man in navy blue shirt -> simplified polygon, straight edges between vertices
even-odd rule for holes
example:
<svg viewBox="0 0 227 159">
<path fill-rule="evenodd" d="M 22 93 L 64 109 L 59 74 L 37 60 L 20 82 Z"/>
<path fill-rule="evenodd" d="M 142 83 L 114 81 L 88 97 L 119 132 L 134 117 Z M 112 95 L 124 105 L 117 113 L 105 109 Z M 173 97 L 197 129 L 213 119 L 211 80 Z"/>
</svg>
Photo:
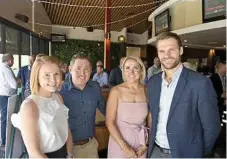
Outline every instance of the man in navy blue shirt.
<svg viewBox="0 0 227 159">
<path fill-rule="evenodd" d="M 26 82 L 29 81 L 30 77 L 30 74 L 31 68 L 34 62 L 36 57 L 35 55 L 31 55 L 29 58 L 29 65 L 24 66 L 20 68 L 18 73 L 17 76 L 18 79 L 21 79 L 21 83 L 23 88 L 27 87 L 26 86 Z"/>
<path fill-rule="evenodd" d="M 101 89 L 98 83 L 93 81 L 89 80 L 91 75 L 92 67 L 90 60 L 84 55 L 78 54 L 74 55 L 70 63 L 69 70 L 71 75 L 70 80 L 65 82 L 60 92 L 63 98 L 65 104 L 69 109 L 69 117 L 68 122 L 72 133 L 74 145 L 73 146 L 73 156 L 77 158 L 98 158 L 98 143 L 94 137 L 95 133 L 95 125 L 96 107 L 100 110 L 102 114 L 105 114 L 105 101 L 103 95 L 102 97 Z"/>
</svg>

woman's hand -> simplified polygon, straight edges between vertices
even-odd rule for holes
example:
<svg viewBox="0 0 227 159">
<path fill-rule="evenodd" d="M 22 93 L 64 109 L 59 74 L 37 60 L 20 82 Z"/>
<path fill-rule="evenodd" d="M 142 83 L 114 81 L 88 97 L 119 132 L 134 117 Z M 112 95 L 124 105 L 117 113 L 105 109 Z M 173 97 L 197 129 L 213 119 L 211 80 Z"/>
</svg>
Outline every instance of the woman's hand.
<svg viewBox="0 0 227 159">
<path fill-rule="evenodd" d="M 124 144 L 123 148 L 122 146 L 122 151 L 123 151 L 126 157 L 131 158 L 137 158 L 136 152 L 127 144 Z"/>
<path fill-rule="evenodd" d="M 142 156 L 147 150 L 147 147 L 143 145 L 142 145 L 137 149 L 136 154 L 138 158 Z"/>
</svg>

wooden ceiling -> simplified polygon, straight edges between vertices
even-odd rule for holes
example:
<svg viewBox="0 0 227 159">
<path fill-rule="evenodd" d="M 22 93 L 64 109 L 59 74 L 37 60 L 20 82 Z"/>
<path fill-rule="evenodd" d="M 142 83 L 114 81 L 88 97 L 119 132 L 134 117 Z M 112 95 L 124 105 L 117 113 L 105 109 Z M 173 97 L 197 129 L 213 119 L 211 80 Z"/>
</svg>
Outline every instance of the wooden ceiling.
<svg viewBox="0 0 227 159">
<path fill-rule="evenodd" d="M 83 27 L 95 25 L 93 28 L 98 29 L 104 29 L 105 15 L 105 9 L 101 8 L 91 7 L 92 8 L 79 7 L 64 5 L 51 4 L 45 2 L 58 3 L 67 4 L 71 5 L 92 6 L 96 6 L 105 7 L 106 0 L 44 0 L 46 1 L 41 1 L 52 23 L 52 24 L 69 26 L 76 27 Z M 143 33 L 150 26 L 148 22 L 148 17 L 151 13 L 161 2 L 155 4 L 156 0 L 111 0 L 111 7 L 122 6 L 136 5 L 147 4 L 151 5 L 147 5 L 135 7 L 119 8 L 111 8 L 111 31 L 121 31 L 125 27 L 129 28 L 130 31 L 136 33 Z"/>
</svg>

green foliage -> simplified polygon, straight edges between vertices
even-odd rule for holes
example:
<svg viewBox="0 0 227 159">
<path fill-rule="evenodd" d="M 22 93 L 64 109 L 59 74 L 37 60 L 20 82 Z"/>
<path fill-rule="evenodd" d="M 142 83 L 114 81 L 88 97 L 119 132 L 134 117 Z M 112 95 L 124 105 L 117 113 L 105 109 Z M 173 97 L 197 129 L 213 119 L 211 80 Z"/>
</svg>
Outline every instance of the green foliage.
<svg viewBox="0 0 227 159">
<path fill-rule="evenodd" d="M 104 42 L 94 41 L 79 40 L 73 39 L 69 39 L 64 43 L 52 43 L 52 50 L 53 54 L 59 58 L 60 60 L 69 64 L 70 61 L 72 56 L 75 54 L 80 53 L 88 55 L 91 60 L 93 67 L 95 67 L 95 63 L 99 60 L 103 61 L 104 57 Z M 111 68 L 115 67 L 119 64 L 119 60 L 122 55 L 121 50 L 121 45 L 118 43 L 111 43 Z"/>
</svg>

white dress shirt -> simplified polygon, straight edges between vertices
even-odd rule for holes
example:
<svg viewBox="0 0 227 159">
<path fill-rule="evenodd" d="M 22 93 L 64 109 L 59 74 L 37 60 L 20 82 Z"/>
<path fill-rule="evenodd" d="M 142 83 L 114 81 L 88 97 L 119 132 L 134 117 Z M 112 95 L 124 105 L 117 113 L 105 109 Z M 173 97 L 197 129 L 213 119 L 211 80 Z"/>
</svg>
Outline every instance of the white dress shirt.
<svg viewBox="0 0 227 159">
<path fill-rule="evenodd" d="M 15 76 L 12 70 L 8 65 L 4 63 L 0 63 L 0 95 L 3 96 L 9 96 L 13 95 L 17 93 L 17 84 Z"/>
<path fill-rule="evenodd" d="M 165 72 L 162 73 L 162 82 L 160 100 L 159 113 L 158 120 L 156 136 L 155 142 L 161 147 L 163 148 L 170 149 L 167 134 L 168 132 L 166 131 L 167 127 L 167 123 L 170 109 L 173 97 L 178 81 L 183 68 L 182 64 L 178 69 L 173 75 L 172 77 L 172 81 L 170 84 L 166 81 L 165 76 Z"/>
<path fill-rule="evenodd" d="M 150 77 L 156 74 L 157 74 L 162 71 L 161 68 L 157 67 L 155 64 L 149 68 L 148 69 L 147 73 L 148 71 L 148 79 L 149 81 Z"/>
</svg>

